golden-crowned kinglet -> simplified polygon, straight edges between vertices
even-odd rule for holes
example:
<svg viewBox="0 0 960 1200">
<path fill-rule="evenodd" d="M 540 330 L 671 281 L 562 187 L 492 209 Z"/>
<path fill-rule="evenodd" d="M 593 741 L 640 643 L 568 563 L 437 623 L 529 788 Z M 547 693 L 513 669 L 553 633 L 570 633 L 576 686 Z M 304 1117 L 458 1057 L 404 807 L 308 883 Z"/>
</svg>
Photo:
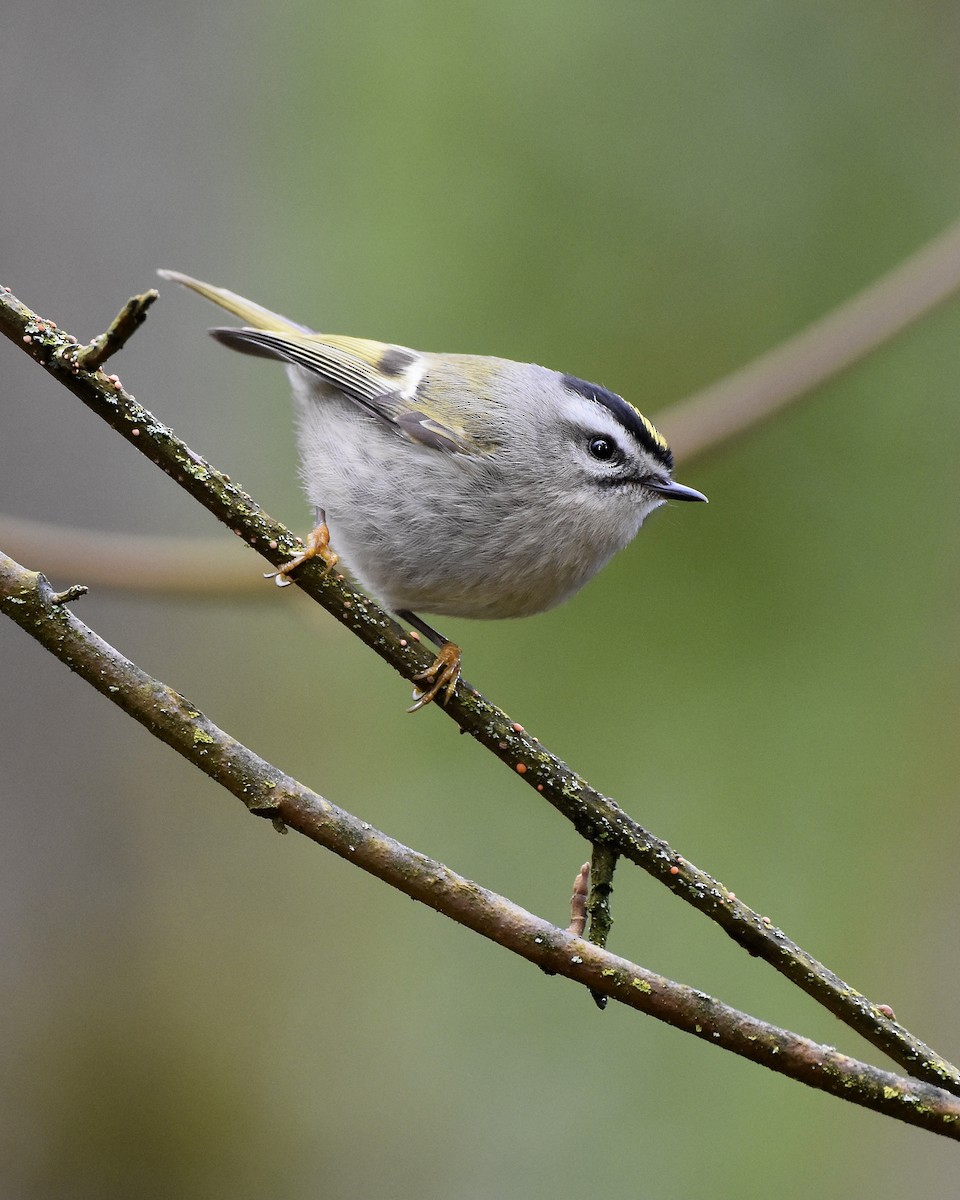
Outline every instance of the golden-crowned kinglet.
<svg viewBox="0 0 960 1200">
<path fill-rule="evenodd" d="M 450 697 L 459 677 L 460 651 L 413 611 L 477 618 L 519 617 L 541 612 L 569 598 L 637 534 L 646 516 L 669 499 L 705 502 L 705 495 L 671 480 L 673 457 L 664 438 L 647 418 L 616 394 L 575 377 L 535 365 L 482 356 L 424 353 L 375 341 L 315 333 L 236 294 L 169 270 L 158 274 L 187 286 L 247 322 L 244 328 L 212 328 L 212 336 L 236 350 L 285 362 L 294 395 L 303 480 L 318 521 L 304 552 L 274 575 L 278 584 L 289 583 L 289 573 L 314 554 L 333 566 L 341 554 L 359 585 L 435 643 L 441 649 L 410 712 L 430 702 L 442 690 Z"/>
</svg>

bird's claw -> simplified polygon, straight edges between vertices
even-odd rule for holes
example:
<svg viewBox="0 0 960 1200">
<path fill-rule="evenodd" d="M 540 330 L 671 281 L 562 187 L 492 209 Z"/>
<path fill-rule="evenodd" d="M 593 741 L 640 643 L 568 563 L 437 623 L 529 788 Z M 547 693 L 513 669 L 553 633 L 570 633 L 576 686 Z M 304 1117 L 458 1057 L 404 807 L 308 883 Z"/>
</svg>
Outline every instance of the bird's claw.
<svg viewBox="0 0 960 1200">
<path fill-rule="evenodd" d="M 303 551 L 275 571 L 263 574 L 265 579 L 274 579 L 277 587 L 287 587 L 294 582 L 290 577 L 291 573 L 305 562 L 315 557 L 321 557 L 329 572 L 339 561 L 339 557 L 329 546 L 329 531 L 325 522 L 321 522 L 309 534 Z"/>
<path fill-rule="evenodd" d="M 461 665 L 461 650 L 455 643 L 447 642 L 441 647 L 433 664 L 425 670 L 414 677 L 415 682 L 424 681 L 430 686 L 414 691 L 414 702 L 407 711 L 411 713 L 418 711 L 437 698 L 443 692 L 441 703 L 447 703 L 454 693 L 460 677 Z"/>
</svg>

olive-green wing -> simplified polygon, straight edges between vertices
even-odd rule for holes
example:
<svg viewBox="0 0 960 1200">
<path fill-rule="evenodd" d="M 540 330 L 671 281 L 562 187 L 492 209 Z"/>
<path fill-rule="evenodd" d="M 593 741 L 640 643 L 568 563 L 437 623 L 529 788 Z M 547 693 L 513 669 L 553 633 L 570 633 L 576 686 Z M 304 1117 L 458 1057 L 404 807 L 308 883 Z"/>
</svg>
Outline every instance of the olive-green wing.
<svg viewBox="0 0 960 1200">
<path fill-rule="evenodd" d="M 292 363 L 314 373 L 323 381 L 338 389 L 365 411 L 396 427 L 406 438 L 442 451 L 470 453 L 466 437 L 431 417 L 428 405 L 418 401 L 418 389 L 427 370 L 427 357 L 405 347 L 345 336 L 317 334 L 232 292 L 173 271 L 161 270 L 158 274 L 191 289 L 247 322 L 252 328 L 212 328 L 210 334 L 234 350 Z"/>
</svg>

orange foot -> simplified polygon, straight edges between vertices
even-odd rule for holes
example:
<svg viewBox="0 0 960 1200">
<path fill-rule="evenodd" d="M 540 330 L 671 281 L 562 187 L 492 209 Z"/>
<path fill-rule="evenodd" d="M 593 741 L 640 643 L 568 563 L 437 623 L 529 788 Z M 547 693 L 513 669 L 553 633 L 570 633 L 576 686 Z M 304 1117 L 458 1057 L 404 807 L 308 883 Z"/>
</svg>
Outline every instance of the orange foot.
<svg viewBox="0 0 960 1200">
<path fill-rule="evenodd" d="M 460 676 L 461 664 L 461 649 L 453 642 L 447 642 L 442 645 L 434 662 L 429 668 L 414 677 L 415 681 L 424 681 L 430 685 L 423 690 L 415 693 L 414 703 L 407 711 L 411 713 L 416 712 L 434 700 L 440 692 L 444 691 L 442 702 L 446 703 L 453 694 Z"/>
<path fill-rule="evenodd" d="M 293 581 L 290 577 L 291 573 L 305 562 L 315 557 L 322 558 L 328 571 L 339 562 L 339 557 L 329 546 L 329 530 L 324 520 L 309 533 L 304 551 L 280 567 L 277 571 L 264 574 L 265 579 L 275 579 L 277 587 L 288 587 Z"/>
</svg>

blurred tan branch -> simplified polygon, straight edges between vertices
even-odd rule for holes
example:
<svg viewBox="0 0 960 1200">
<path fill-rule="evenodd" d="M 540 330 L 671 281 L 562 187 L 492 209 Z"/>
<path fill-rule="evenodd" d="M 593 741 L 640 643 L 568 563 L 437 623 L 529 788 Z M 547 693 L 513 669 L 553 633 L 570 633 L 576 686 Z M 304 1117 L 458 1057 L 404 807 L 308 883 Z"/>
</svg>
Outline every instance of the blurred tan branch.
<svg viewBox="0 0 960 1200">
<path fill-rule="evenodd" d="M 147 536 L 77 529 L 21 518 L 0 516 L 0 541 L 16 555 L 41 564 L 49 575 L 81 577 L 90 585 L 124 591 L 218 597 L 243 595 L 271 600 L 275 597 L 234 540 Z"/>
<path fill-rule="evenodd" d="M 811 1087 L 945 1137 L 960 1141 L 960 1098 L 931 1084 L 894 1075 L 738 1011 L 699 991 L 656 974 L 548 922 L 371 827 L 289 777 L 223 732 L 182 696 L 142 671 L 75 617 L 41 575 L 31 573 L 0 552 L 0 609 L 93 687 L 243 802 L 252 814 L 271 819 L 280 829 L 292 828 L 393 887 L 549 972 L 584 985 L 596 996 L 608 997 Z M 581 928 L 585 880 L 578 876 L 577 926 Z"/>
<path fill-rule="evenodd" d="M 740 946 L 764 960 L 920 1080 L 960 1095 L 960 1072 L 893 1019 L 889 1011 L 873 1003 L 824 966 L 716 880 L 645 829 L 462 679 L 441 711 L 495 755 L 565 817 L 592 846 L 601 845 L 640 867 L 726 931 Z M 227 477 L 193 451 L 131 396 L 115 378 L 76 369 L 69 355 L 76 343 L 55 325 L 40 318 L 5 289 L 0 289 L 0 330 L 16 344 L 271 564 L 279 566 L 301 548 L 297 539 Z M 298 571 L 294 582 L 410 682 L 428 666 L 433 657 L 365 595 L 313 559 Z"/>
<path fill-rule="evenodd" d="M 956 222 L 877 281 L 811 325 L 751 363 L 659 413 L 656 420 L 670 442 L 678 459 L 688 459 L 706 453 L 757 425 L 864 358 L 960 290 L 960 222 Z"/>
<path fill-rule="evenodd" d="M 960 290 L 960 221 L 848 301 L 753 362 L 657 414 L 656 421 L 669 440 L 678 461 L 688 460 L 716 449 L 764 421 L 876 350 Z M 134 537 L 33 522 L 0 514 L 0 537 L 13 554 L 39 561 L 48 573 L 83 574 L 91 585 L 144 592 L 209 595 L 263 592 L 261 581 L 215 539 Z"/>
</svg>

